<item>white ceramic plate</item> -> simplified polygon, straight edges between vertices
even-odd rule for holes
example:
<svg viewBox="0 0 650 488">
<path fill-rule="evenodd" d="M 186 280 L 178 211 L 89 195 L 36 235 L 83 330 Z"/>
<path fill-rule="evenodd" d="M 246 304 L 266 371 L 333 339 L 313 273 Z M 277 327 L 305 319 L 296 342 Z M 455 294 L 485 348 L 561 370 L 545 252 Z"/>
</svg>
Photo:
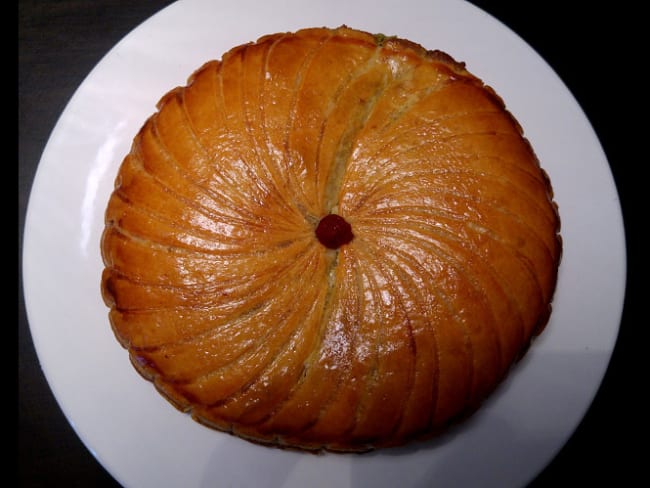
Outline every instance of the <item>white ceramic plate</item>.
<svg viewBox="0 0 650 488">
<path fill-rule="evenodd" d="M 440 0 L 330 0 L 238 1 L 181 0 L 152 17 L 119 42 L 86 78 L 62 114 L 43 153 L 32 190 L 25 227 L 23 267 L 27 312 L 38 357 L 50 386 L 68 420 L 87 447 L 117 480 L 128 487 L 165 486 L 301 487 L 336 486 L 410 487 L 436 482 L 436 486 L 521 486 L 538 474 L 567 441 L 591 403 L 609 361 L 618 331 L 625 285 L 625 245 L 619 201 L 607 161 L 589 122 L 561 80 L 525 42 L 486 13 L 465 2 Z M 369 31 L 406 37 L 428 47 L 446 50 L 499 92 L 522 125 L 552 181 L 561 212 L 564 249 L 552 320 L 523 361 L 475 417 L 437 441 L 362 455 L 310 455 L 261 447 L 200 426 L 170 406 L 133 368 L 112 334 L 99 291 L 102 264 L 99 249 L 104 210 L 117 169 L 133 137 L 162 94 L 181 83 L 206 60 L 218 57 L 231 47 L 257 38 L 264 34 L 310 26 L 337 26 L 343 24 Z"/>
</svg>

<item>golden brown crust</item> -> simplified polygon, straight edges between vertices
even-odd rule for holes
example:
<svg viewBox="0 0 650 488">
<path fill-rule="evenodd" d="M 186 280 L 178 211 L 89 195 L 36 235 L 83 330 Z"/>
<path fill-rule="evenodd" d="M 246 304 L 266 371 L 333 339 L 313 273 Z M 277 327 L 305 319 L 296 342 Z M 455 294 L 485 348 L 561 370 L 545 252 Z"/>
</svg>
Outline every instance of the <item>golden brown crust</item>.
<svg viewBox="0 0 650 488">
<path fill-rule="evenodd" d="M 102 293 L 116 338 L 129 352 L 133 366 L 174 405 L 203 424 L 259 443 L 310 450 L 363 451 L 432 436 L 479 407 L 548 321 L 561 253 L 560 223 L 550 184 L 521 128 L 499 96 L 445 52 L 427 50 L 412 41 L 341 27 L 336 29 L 318 28 L 269 35 L 226 52 L 221 59 L 207 62 L 189 77 L 187 86 L 175 88 L 161 98 L 156 111 L 141 128 L 121 166 L 107 209 L 101 247 L 103 260 Z M 335 212 L 352 226 L 353 240 L 332 251 L 321 244 L 314 233 L 319 220 Z"/>
</svg>

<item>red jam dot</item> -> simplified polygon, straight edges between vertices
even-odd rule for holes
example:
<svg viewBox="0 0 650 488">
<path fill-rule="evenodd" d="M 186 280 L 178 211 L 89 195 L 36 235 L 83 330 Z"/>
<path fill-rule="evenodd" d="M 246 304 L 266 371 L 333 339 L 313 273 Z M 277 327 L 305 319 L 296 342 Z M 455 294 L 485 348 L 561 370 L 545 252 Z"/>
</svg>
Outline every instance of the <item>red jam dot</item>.
<svg viewBox="0 0 650 488">
<path fill-rule="evenodd" d="M 325 246 L 331 249 L 336 249 L 342 245 L 350 242 L 354 237 L 352 232 L 351 225 L 342 217 L 336 214 L 329 214 L 321 219 L 315 231 L 318 240 Z"/>
</svg>

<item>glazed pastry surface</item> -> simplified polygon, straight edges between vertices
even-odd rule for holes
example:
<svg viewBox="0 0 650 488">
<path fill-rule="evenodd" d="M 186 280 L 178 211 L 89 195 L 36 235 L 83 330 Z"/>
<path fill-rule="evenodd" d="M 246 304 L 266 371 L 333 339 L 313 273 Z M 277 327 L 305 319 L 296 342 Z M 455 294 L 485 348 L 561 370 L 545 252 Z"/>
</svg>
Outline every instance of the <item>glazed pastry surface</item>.
<svg viewBox="0 0 650 488">
<path fill-rule="evenodd" d="M 448 55 L 404 40 L 342 28 L 317 28 L 271 35 L 233 49 L 195 71 L 186 84 L 167 93 L 136 136 L 120 168 L 107 209 L 101 248 L 105 266 L 101 288 L 115 334 L 136 367 L 169 401 L 201 423 L 261 443 L 307 449 L 362 451 L 434 435 L 480 406 L 548 321 L 561 253 L 560 223 L 549 180 L 515 119 L 498 95 Z M 342 243 L 340 222 L 348 224 L 351 237 Z"/>
</svg>

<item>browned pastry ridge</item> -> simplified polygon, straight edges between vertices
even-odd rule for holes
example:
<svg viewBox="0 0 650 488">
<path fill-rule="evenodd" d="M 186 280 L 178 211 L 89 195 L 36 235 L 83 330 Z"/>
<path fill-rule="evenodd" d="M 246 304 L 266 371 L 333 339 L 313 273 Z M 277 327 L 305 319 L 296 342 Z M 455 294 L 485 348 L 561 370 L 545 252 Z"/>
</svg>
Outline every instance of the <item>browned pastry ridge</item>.
<svg viewBox="0 0 650 488">
<path fill-rule="evenodd" d="M 157 111 L 144 123 L 122 163 L 107 207 L 101 247 L 104 264 L 102 291 L 114 333 L 135 366 L 173 404 L 203 424 L 261 443 L 313 450 L 362 451 L 434 435 L 480 406 L 548 321 L 561 253 L 560 224 L 550 182 L 520 127 L 497 94 L 448 55 L 402 39 L 370 34 L 343 26 L 274 34 L 235 48 L 198 69 L 184 86 L 172 90 L 160 100 Z M 317 236 L 318 222 L 330 214 L 339 215 L 323 225 Z"/>
</svg>

